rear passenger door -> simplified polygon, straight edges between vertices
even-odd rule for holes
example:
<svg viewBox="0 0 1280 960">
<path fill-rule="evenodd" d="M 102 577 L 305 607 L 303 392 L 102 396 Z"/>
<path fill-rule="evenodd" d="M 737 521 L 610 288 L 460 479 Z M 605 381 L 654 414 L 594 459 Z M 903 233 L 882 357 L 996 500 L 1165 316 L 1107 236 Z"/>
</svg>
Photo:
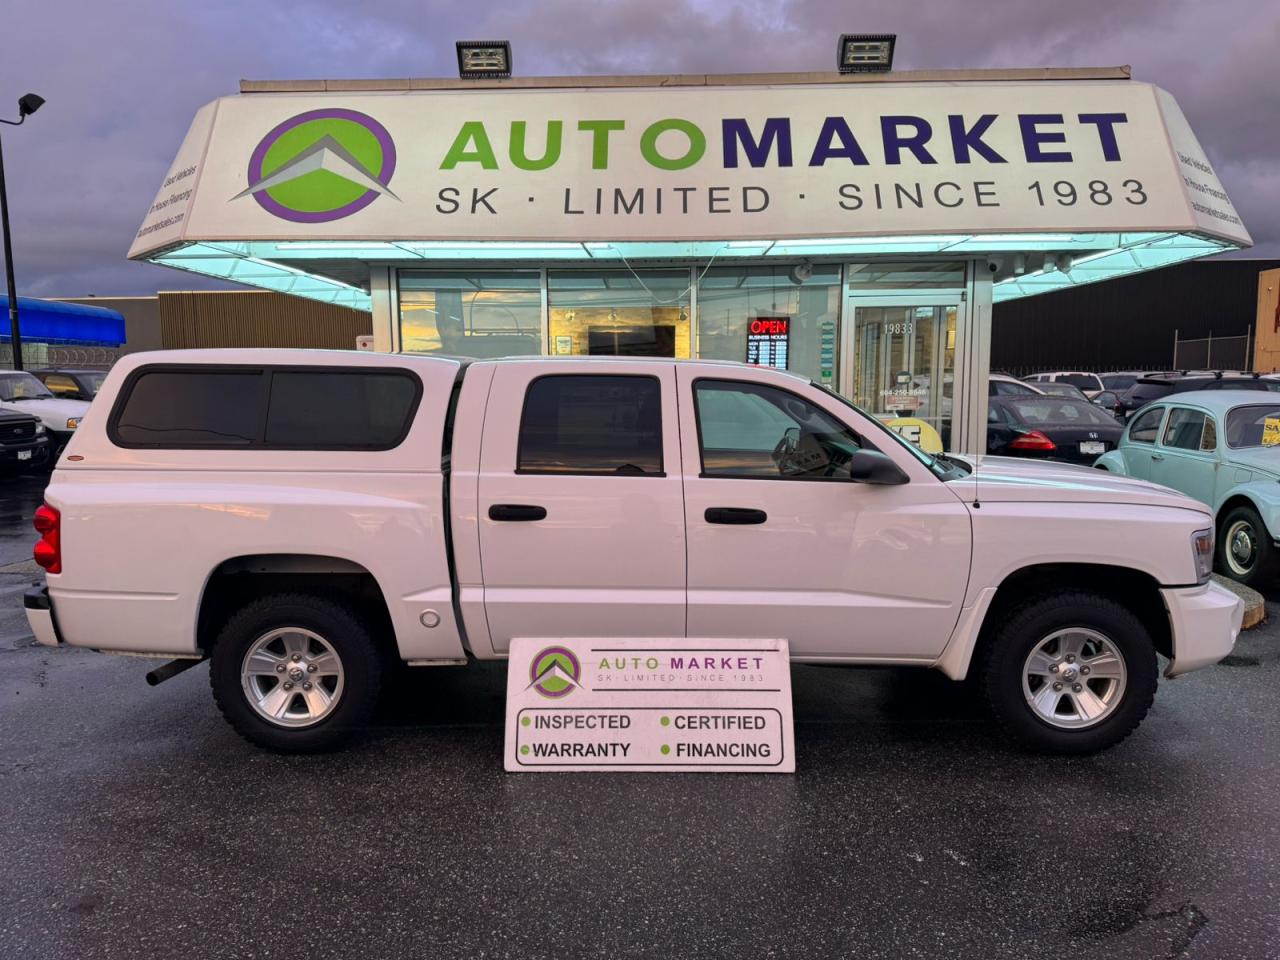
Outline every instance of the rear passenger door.
<svg viewBox="0 0 1280 960">
<path fill-rule="evenodd" d="M 485 611 L 494 650 L 505 653 L 513 637 L 683 637 L 685 633 L 685 538 L 674 364 L 609 360 L 566 367 L 553 363 L 506 363 L 497 365 L 485 413 L 478 482 L 479 532 Z"/>
</svg>

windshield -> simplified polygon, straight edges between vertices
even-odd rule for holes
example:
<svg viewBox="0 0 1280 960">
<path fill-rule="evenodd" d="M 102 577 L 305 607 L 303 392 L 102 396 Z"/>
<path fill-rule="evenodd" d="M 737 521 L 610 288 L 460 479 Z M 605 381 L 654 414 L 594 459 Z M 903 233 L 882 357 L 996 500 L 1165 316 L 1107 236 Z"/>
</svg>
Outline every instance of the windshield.
<svg viewBox="0 0 1280 960">
<path fill-rule="evenodd" d="M 1274 446 L 1280 444 L 1280 404 L 1260 404 L 1234 408 L 1227 414 L 1225 431 L 1228 448 L 1240 448 Z M 1267 428 L 1270 424 L 1272 432 L 1267 436 Z"/>
<path fill-rule="evenodd" d="M 1113 374 L 1111 375 L 1104 375 L 1100 378 L 1106 389 L 1121 391 L 1130 388 L 1137 382 L 1137 375 L 1121 374 Z"/>
<path fill-rule="evenodd" d="M 1045 394 L 1076 399 L 1086 399 L 1084 393 L 1078 388 L 1066 383 L 1059 382 L 1051 383 L 1041 384 L 1041 391 Z"/>
<path fill-rule="evenodd" d="M 96 395 L 99 391 L 106 376 L 106 372 L 92 371 L 79 371 L 74 376 L 81 385 L 83 391 L 91 395 Z"/>
<path fill-rule="evenodd" d="M 968 475 L 971 471 L 968 465 L 944 454 L 936 456 L 930 455 L 885 425 L 874 415 L 864 410 L 830 387 L 816 381 L 810 381 L 811 385 L 821 390 L 844 405 L 858 412 L 894 442 L 906 450 L 941 479 L 946 480 L 958 479 Z"/>
<path fill-rule="evenodd" d="M 23 372 L 5 372 L 0 375 L 0 401 L 10 401 L 51 398 L 51 394 L 41 381 L 29 373 Z"/>
<path fill-rule="evenodd" d="M 1037 398 L 1010 398 L 1004 401 L 1023 422 L 1031 424 L 1083 424 L 1118 427 L 1115 419 L 1087 401 L 1044 396 Z"/>
<path fill-rule="evenodd" d="M 1101 384 L 1097 376 L 1092 374 L 1061 374 L 1056 377 L 1056 382 L 1069 384 L 1083 390 L 1096 390 L 1101 389 Z"/>
</svg>

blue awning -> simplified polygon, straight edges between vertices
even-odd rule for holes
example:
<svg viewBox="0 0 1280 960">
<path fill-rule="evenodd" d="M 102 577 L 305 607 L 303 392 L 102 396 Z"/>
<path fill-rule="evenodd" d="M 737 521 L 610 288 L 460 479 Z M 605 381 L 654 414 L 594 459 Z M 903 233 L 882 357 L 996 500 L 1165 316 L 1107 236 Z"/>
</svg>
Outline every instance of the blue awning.
<svg viewBox="0 0 1280 960">
<path fill-rule="evenodd" d="M 19 331 L 24 342 L 38 342 L 117 346 L 126 342 L 125 319 L 119 312 L 103 307 L 18 297 Z M 10 342 L 8 315 L 9 302 L 7 296 L 0 296 L 0 342 Z"/>
</svg>

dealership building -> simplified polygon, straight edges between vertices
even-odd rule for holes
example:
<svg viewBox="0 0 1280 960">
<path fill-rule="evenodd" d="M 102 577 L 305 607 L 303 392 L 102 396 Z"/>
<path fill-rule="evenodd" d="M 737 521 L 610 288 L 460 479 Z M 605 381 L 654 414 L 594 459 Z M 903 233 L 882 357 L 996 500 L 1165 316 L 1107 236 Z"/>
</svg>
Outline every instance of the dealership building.
<svg viewBox="0 0 1280 960">
<path fill-rule="evenodd" d="M 1249 246 L 1248 234 L 1176 102 L 1163 90 L 1131 79 L 1127 68 L 818 74 L 252 82 L 199 110 L 130 249 L 129 257 L 370 312 L 374 350 L 484 357 L 516 354 L 657 356 L 726 359 L 779 366 L 833 388 L 884 419 L 900 421 L 958 451 L 984 449 L 993 305 Z"/>
</svg>

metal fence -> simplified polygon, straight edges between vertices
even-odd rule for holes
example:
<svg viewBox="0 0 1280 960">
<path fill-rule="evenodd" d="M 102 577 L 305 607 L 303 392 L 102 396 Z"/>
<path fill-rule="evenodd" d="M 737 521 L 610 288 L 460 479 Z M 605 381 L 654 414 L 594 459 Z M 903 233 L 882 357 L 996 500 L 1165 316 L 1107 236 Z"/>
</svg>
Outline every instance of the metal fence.
<svg viewBox="0 0 1280 960">
<path fill-rule="evenodd" d="M 40 342 L 24 342 L 22 353 L 25 369 L 57 368 L 62 369 L 109 369 L 120 355 L 120 348 L 105 346 L 62 345 Z M 13 353 L 11 343 L 0 344 L 0 369 L 13 369 Z"/>
<path fill-rule="evenodd" d="M 1215 337 L 1211 335 L 1205 338 L 1179 339 L 1175 330 L 1172 370 L 1190 369 L 1250 371 L 1253 365 L 1250 350 L 1252 339 L 1249 334 L 1241 336 Z"/>
</svg>

